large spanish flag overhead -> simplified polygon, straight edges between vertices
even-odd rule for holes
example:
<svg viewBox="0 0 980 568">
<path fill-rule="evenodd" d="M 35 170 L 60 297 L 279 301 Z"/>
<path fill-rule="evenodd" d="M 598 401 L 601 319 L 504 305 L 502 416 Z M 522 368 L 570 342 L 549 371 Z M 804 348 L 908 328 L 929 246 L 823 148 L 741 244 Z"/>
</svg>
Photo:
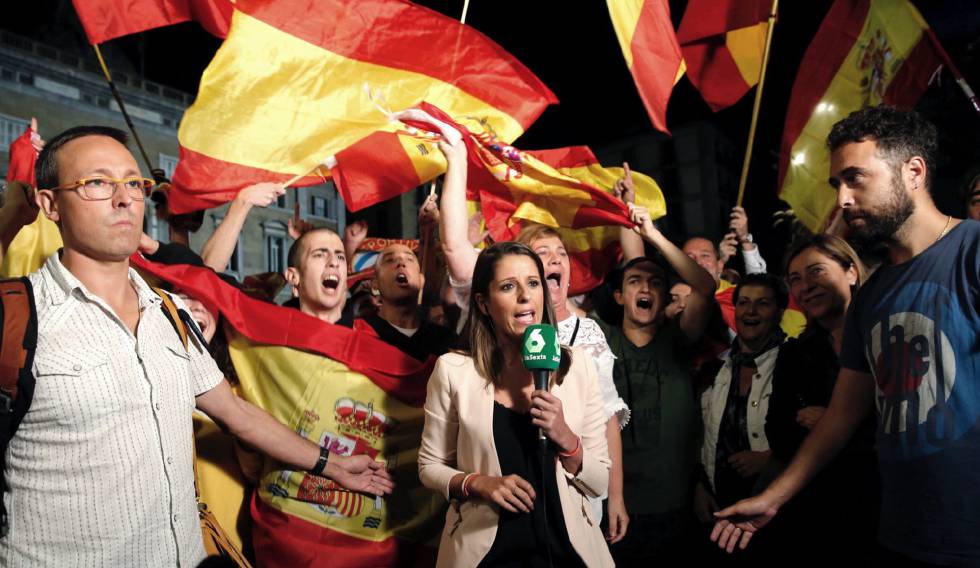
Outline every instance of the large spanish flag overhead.
<svg viewBox="0 0 980 568">
<path fill-rule="evenodd" d="M 533 73 L 485 35 L 433 11 L 399 0 L 237 0 L 228 37 L 205 72 L 195 104 L 186 112 L 179 131 L 181 157 L 173 179 L 176 189 L 170 203 L 175 213 L 216 206 L 231 199 L 242 186 L 259 180 L 283 181 L 313 171 L 322 161 L 389 124 L 387 109 L 406 109 L 424 100 L 440 105 L 454 116 L 468 116 L 485 122 L 504 142 L 516 139 L 556 97 Z M 308 177 L 304 183 L 315 183 L 318 178 Z"/>
<path fill-rule="evenodd" d="M 501 141 L 485 123 L 466 116 L 456 120 L 434 105 L 423 103 L 397 115 L 404 121 L 396 130 L 377 133 L 337 155 L 332 174 L 339 190 L 350 207 L 359 208 L 385 200 L 416 186 L 446 167 L 445 158 L 435 145 L 440 137 L 461 136 L 468 149 L 467 200 L 479 204 L 487 230 L 495 241 L 512 240 L 519 233 L 523 223 L 539 223 L 567 232 L 576 252 L 570 289 L 575 293 L 587 291 L 599 283 L 608 267 L 607 259 L 616 255 L 617 226 L 632 226 L 626 206 L 611 195 L 612 186 L 623 173 L 617 168 L 603 168 L 585 146 L 546 151 L 524 152 Z M 639 174 L 641 200 L 657 218 L 665 213 L 664 199 L 654 181 Z"/>
<path fill-rule="evenodd" d="M 597 226 L 578 229 L 558 228 L 571 261 L 571 277 L 569 293 L 573 295 L 586 292 L 598 286 L 621 255 L 619 226 Z M 624 168 L 602 166 L 589 148 L 584 145 L 557 149 L 531 151 L 527 152 L 567 176 L 611 194 L 616 181 L 624 177 Z M 647 208 L 653 221 L 666 215 L 666 204 L 662 191 L 654 179 L 644 174 L 631 171 L 636 191 L 636 204 Z"/>
<path fill-rule="evenodd" d="M 773 0 L 690 0 L 676 35 L 687 66 L 687 77 L 700 92 L 714 112 L 732 105 L 759 82 L 768 26 L 767 19 Z"/>
<path fill-rule="evenodd" d="M 229 22 L 231 17 L 233 0 L 72 0 L 89 42 L 94 45 L 119 37 L 151 29 L 180 23 L 193 20 L 198 22 L 211 34 L 222 38 L 227 35 Z"/>
<path fill-rule="evenodd" d="M 667 133 L 666 116 L 667 104 L 674 86 L 684 74 L 685 66 L 679 44 L 672 25 L 668 0 L 607 0 L 612 22 L 627 64 L 652 123 L 659 130 Z"/>
<path fill-rule="evenodd" d="M 136 255 L 131 258 L 133 266 L 171 283 L 224 317 L 232 361 L 245 399 L 262 408 L 303 437 L 340 455 L 365 454 L 386 462 L 398 484 L 393 495 L 377 499 L 345 490 L 327 479 L 284 468 L 281 463 L 265 460 L 252 506 L 253 534 L 258 566 L 281 567 L 319 565 L 360 567 L 433 565 L 435 558 L 435 544 L 444 520 L 445 502 L 442 496 L 421 486 L 417 473 L 417 458 L 423 423 L 426 385 L 435 357 L 420 362 L 371 335 L 323 322 L 298 311 L 253 299 L 223 281 L 210 269 L 186 265 L 160 265 Z"/>
<path fill-rule="evenodd" d="M 834 123 L 859 109 L 884 103 L 909 108 L 916 103 L 941 67 L 946 56 L 924 19 L 908 0 L 836 0 L 827 15 L 803 58 L 792 90 L 780 152 L 780 197 L 790 203 L 798 218 L 814 232 L 821 232 L 836 203 L 836 194 L 827 181 L 829 174 L 829 152 L 825 141 Z"/>
</svg>

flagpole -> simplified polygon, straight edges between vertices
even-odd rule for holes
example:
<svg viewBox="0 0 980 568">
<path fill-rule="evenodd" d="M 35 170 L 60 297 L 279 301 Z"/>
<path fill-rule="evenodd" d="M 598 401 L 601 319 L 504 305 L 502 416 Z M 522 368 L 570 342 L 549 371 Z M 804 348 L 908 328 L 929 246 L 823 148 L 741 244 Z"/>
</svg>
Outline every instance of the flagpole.
<svg viewBox="0 0 980 568">
<path fill-rule="evenodd" d="M 774 27 L 778 9 L 778 0 L 773 0 L 769 16 L 764 50 L 760 73 L 759 82 L 757 86 L 755 96 L 746 151 L 745 153 L 736 202 L 736 206 L 742 205 L 753 148 L 754 138 L 760 109 L 765 77 Z"/>
<path fill-rule="evenodd" d="M 130 130 L 147 167 L 151 173 L 154 168 L 146 151 L 142 144 L 134 125 L 127 111 L 122 98 L 111 77 L 110 73 L 99 48 L 98 44 L 94 44 L 93 47 L 102 70 L 111 92 L 117 103 L 126 123 Z"/>
</svg>

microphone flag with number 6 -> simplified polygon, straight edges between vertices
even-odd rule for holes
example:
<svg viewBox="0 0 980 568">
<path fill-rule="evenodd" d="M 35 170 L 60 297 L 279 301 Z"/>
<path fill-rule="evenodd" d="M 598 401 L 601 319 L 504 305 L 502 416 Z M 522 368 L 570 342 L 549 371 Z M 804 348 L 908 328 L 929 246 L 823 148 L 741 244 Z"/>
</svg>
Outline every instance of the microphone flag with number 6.
<svg viewBox="0 0 980 568">
<path fill-rule="evenodd" d="M 560 346 L 556 330 L 553 326 L 545 324 L 534 324 L 525 329 L 522 342 L 522 360 L 525 368 L 532 371 L 536 370 L 553 371 L 558 369 L 561 359 Z M 537 387 L 541 390 L 546 390 L 546 387 Z"/>
</svg>

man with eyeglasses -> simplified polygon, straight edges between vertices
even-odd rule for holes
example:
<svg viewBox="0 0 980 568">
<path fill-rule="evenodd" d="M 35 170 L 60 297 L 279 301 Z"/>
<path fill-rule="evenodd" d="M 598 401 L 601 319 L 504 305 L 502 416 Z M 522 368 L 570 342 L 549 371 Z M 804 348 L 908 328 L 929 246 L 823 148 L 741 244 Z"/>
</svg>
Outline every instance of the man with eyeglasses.
<svg viewBox="0 0 980 568">
<path fill-rule="evenodd" d="M 196 566 L 205 558 L 192 478 L 192 412 L 195 406 L 249 445 L 290 466 L 330 478 L 349 489 L 378 495 L 391 492 L 390 475 L 367 456 L 330 456 L 259 409 L 235 396 L 203 346 L 191 338 L 186 349 L 160 306 L 161 300 L 128 264 L 141 236 L 144 200 L 153 180 L 143 178 L 120 130 L 106 127 L 75 127 L 51 139 L 37 159 L 38 207 L 58 225 L 65 246 L 30 277 L 38 319 L 38 342 L 31 371 L 36 379 L 33 401 L 8 446 L 4 469 L 7 488 L 3 495 L 10 529 L 0 540 L 0 565 Z"/>
</svg>

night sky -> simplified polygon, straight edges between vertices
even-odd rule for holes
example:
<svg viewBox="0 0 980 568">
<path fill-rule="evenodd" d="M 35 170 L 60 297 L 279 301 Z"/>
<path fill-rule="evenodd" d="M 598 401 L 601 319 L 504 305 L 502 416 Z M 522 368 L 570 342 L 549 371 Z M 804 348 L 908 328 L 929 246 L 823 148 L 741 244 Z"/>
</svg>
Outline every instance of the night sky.
<svg viewBox="0 0 980 568">
<path fill-rule="evenodd" d="M 586 144 L 598 149 L 621 138 L 654 132 L 621 54 L 604 2 L 494 2 L 471 0 L 467 23 L 494 39 L 531 69 L 554 91 L 561 103 L 549 108 L 516 144 L 524 150 Z M 760 217 L 780 208 L 775 196 L 779 144 L 789 95 L 800 59 L 833 1 L 829 0 L 783 1 L 774 36 L 746 201 L 751 216 Z M 201 73 L 221 43 L 192 22 L 111 41 L 104 49 L 113 68 L 144 74 L 146 78 L 194 93 Z M 936 192 L 940 207 L 960 215 L 955 195 L 969 173 L 980 166 L 980 119 L 948 75 L 944 71 L 941 83 L 932 86 L 917 108 L 940 128 L 941 151 Z M 975 0 L 948 0 L 940 2 L 915 2 L 969 82 L 980 92 L 980 3 Z M 91 54 L 68 0 L 38 0 L 27 5 L 18 2 L 18 18 L 0 17 L 0 27 L 61 47 Z M 713 114 L 686 78 L 677 85 L 668 108 L 669 128 L 700 121 L 709 121 L 733 142 L 739 157 L 744 152 L 754 91 L 730 108 Z M 462 13 L 463 0 L 425 0 L 420 3 L 456 19 Z M 686 0 L 670 1 L 675 28 L 684 12 Z"/>
</svg>

